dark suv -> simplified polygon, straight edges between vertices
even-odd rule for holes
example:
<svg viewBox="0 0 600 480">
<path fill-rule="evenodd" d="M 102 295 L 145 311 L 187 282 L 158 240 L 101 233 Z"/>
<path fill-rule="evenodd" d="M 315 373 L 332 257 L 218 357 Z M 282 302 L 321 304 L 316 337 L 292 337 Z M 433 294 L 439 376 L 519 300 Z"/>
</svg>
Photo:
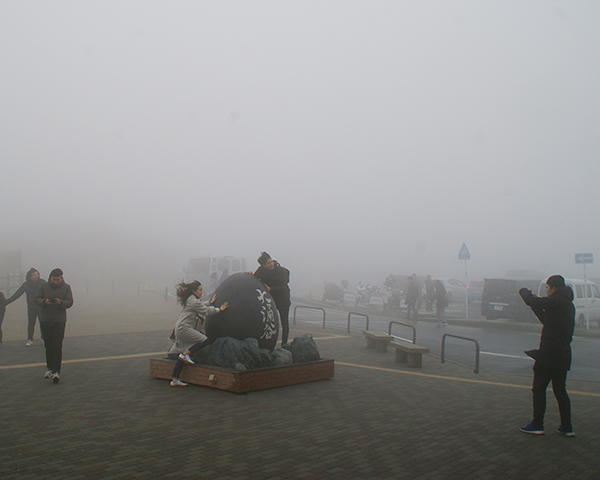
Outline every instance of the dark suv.
<svg viewBox="0 0 600 480">
<path fill-rule="evenodd" d="M 509 319 L 514 319 L 520 321 L 536 321 L 535 316 L 531 310 L 523 301 L 518 292 L 522 288 L 528 288 L 537 293 L 541 280 L 501 279 L 485 279 L 481 307 L 481 313 L 486 319 L 490 320 L 502 318 Z"/>
</svg>

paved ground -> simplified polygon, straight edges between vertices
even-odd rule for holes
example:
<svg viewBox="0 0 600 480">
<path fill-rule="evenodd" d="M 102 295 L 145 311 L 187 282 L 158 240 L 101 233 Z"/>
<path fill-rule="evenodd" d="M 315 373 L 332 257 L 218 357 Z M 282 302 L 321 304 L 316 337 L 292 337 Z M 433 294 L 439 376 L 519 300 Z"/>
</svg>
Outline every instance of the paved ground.
<svg viewBox="0 0 600 480">
<path fill-rule="evenodd" d="M 553 432 L 559 422 L 555 400 L 550 392 L 545 436 L 522 435 L 517 428 L 529 421 L 531 413 L 530 377 L 472 373 L 472 369 L 427 356 L 421 371 L 394 363 L 394 352 L 384 354 L 367 350 L 363 335 L 298 323 L 291 334 L 313 333 L 323 357 L 336 359 L 335 379 L 241 395 L 200 387 L 170 388 L 167 381 L 149 378 L 149 357 L 165 349 L 165 330 L 71 337 L 65 340 L 62 380 L 57 386 L 42 378 L 45 369 L 43 347 L 39 342 L 27 349 L 21 340 L 8 340 L 0 350 L 0 473 L 1 479 L 148 479 L 152 478 L 247 479 L 574 479 L 600 479 L 600 384 L 587 382 L 569 382 L 577 437 L 567 439 Z"/>
</svg>

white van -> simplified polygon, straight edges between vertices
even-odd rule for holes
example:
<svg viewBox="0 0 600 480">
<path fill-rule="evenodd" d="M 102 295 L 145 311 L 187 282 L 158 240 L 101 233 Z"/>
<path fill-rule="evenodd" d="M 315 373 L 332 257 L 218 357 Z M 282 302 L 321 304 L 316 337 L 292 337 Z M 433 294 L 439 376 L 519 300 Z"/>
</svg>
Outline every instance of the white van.
<svg viewBox="0 0 600 480">
<path fill-rule="evenodd" d="M 215 257 L 217 256 L 207 256 L 205 257 L 193 258 L 189 260 L 187 269 L 185 271 L 185 281 L 188 283 L 197 280 L 202 284 L 204 291 L 204 298 L 213 292 L 214 288 L 211 284 L 210 278 L 212 274 L 216 274 L 217 279 L 220 279 L 226 269 L 229 275 L 246 271 L 246 262 L 244 258 L 231 256 Z"/>
<path fill-rule="evenodd" d="M 600 327 L 600 291 L 595 283 L 587 280 L 587 292 L 586 285 L 583 279 L 565 278 L 565 284 L 573 289 L 574 297 L 573 302 L 576 308 L 575 321 L 575 325 L 580 325 L 587 326 L 588 322 L 597 322 Z M 544 280 L 540 285 L 538 292 L 538 297 L 546 296 L 546 285 Z"/>
</svg>

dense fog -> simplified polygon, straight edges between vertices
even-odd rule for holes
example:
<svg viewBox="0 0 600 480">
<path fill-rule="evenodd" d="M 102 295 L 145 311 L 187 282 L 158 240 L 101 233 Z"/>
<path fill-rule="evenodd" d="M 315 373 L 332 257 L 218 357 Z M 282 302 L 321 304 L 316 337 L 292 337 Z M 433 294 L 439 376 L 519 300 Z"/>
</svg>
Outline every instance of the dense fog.
<svg viewBox="0 0 600 480">
<path fill-rule="evenodd" d="M 64 267 L 66 280 L 73 284 L 95 277 L 174 284 L 191 256 L 230 255 L 246 257 L 250 269 L 263 249 L 292 271 L 292 289 L 320 288 L 324 280 L 381 283 L 389 273 L 465 278 L 465 263 L 457 258 L 463 241 L 469 248 L 468 279 L 502 276 L 512 268 L 582 277 L 582 267 L 574 262 L 574 253 L 599 253 L 598 193 L 600 138 L 599 2 L 565 1 L 376 1 L 131 2 L 21 1 L 0 3 L 0 155 L 2 167 L 0 251 L 22 250 L 23 270 L 35 265 L 45 277 L 53 267 Z M 588 276 L 600 276 L 594 263 L 586 267 Z"/>
</svg>

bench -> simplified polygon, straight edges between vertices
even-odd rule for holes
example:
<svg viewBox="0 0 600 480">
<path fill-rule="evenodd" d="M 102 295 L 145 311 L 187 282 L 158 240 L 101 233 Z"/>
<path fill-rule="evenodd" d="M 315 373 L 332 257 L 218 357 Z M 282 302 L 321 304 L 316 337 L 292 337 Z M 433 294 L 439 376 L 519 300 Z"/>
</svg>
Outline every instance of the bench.
<svg viewBox="0 0 600 480">
<path fill-rule="evenodd" d="M 422 368 L 422 355 L 425 353 L 429 353 L 429 349 L 415 344 L 397 339 L 396 339 L 389 344 L 396 349 L 396 354 L 395 361 L 398 363 L 407 363 L 408 367 L 417 368 Z"/>
<path fill-rule="evenodd" d="M 383 353 L 387 352 L 387 346 L 394 337 L 384 332 L 370 331 L 365 330 L 363 333 L 367 340 L 367 348 L 375 349 L 377 352 L 381 352 Z"/>
</svg>

